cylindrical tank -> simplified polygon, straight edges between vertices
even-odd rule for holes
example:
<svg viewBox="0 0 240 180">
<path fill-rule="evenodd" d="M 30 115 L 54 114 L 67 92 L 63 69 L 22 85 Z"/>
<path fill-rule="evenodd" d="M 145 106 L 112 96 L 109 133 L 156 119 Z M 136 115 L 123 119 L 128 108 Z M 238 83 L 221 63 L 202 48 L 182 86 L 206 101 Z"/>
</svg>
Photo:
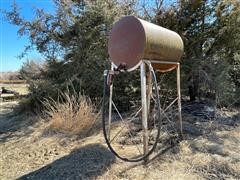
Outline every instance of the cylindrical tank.
<svg viewBox="0 0 240 180">
<path fill-rule="evenodd" d="M 126 64 L 126 68 L 130 71 L 136 69 L 139 65 L 142 59 L 171 62 L 179 62 L 181 57 L 183 53 L 183 42 L 181 38 L 177 33 L 157 25 L 148 22 L 140 19 L 133 16 L 125 16 L 117 22 L 114 25 L 111 31 L 110 36 L 108 43 L 108 52 L 110 56 L 111 61 L 117 66 L 121 64 Z M 170 64 L 156 64 L 152 63 L 154 68 L 163 72 L 169 71 L 175 68 L 176 65 Z"/>
</svg>

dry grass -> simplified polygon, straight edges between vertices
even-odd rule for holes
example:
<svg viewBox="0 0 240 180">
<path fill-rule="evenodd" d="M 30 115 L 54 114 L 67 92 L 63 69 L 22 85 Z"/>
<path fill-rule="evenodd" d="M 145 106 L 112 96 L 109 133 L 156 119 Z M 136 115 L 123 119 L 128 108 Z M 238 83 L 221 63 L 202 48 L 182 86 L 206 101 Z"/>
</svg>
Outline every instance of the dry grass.
<svg viewBox="0 0 240 180">
<path fill-rule="evenodd" d="M 97 122 L 98 117 L 98 113 L 96 113 L 96 109 L 94 105 L 89 98 L 83 95 L 77 94 L 79 95 L 70 95 L 67 93 L 63 93 L 57 102 L 52 99 L 45 100 L 43 103 L 47 110 L 46 112 L 49 116 L 50 124 L 49 128 L 54 131 L 66 133 L 72 135 L 78 135 L 87 136 L 90 134 L 92 134 L 99 124 Z"/>
<path fill-rule="evenodd" d="M 92 136 L 85 138 L 66 137 L 65 135 L 59 134 L 52 136 L 43 136 L 47 125 L 45 119 L 34 126 L 28 126 L 28 122 L 34 121 L 39 117 L 17 116 L 6 116 L 16 103 L 2 103 L 0 115 L 0 141 L 1 139 L 0 148 L 4 153 L 0 156 L 0 179 L 99 179 L 103 180 L 120 179 L 133 179 L 144 180 L 148 179 L 152 180 L 163 179 L 176 180 L 194 179 L 211 179 L 215 180 L 224 179 L 240 179 L 240 127 L 238 115 L 240 110 L 234 112 L 226 111 L 227 115 L 211 121 L 202 121 L 186 115 L 183 116 L 184 121 L 197 121 L 193 124 L 205 132 L 201 135 L 195 136 L 186 133 L 184 139 L 165 151 L 161 151 L 168 147 L 168 142 L 166 145 L 159 142 L 156 152 L 152 156 L 157 158 L 150 158 L 151 161 L 147 164 L 139 163 L 128 163 L 120 160 L 113 156 L 108 150 L 101 133 L 98 132 Z M 222 124 L 223 120 L 230 121 L 235 119 L 237 124 L 235 126 Z M 80 96 L 77 101 L 79 105 L 87 97 Z M 69 112 L 69 105 L 64 105 L 61 111 Z M 92 111 L 91 115 L 95 116 L 94 112 L 95 108 L 87 103 Z M 12 129 L 18 129 L 18 131 L 9 132 L 10 127 Z M 50 125 L 54 122 L 50 116 Z M 95 130 L 95 125 L 93 125 L 91 129 Z M 117 151 L 123 150 L 121 146 Z M 65 99 L 65 103 L 70 102 Z"/>
<path fill-rule="evenodd" d="M 233 136 L 229 137 L 224 136 L 223 140 L 229 143 L 231 142 L 233 146 L 219 147 L 224 149 L 222 150 L 230 152 L 226 155 L 227 154 L 218 153 L 219 149 L 213 148 L 217 151 L 212 152 L 208 147 L 212 147 L 212 142 L 208 140 L 208 136 L 196 138 L 195 140 L 190 139 L 182 141 L 176 146 L 170 149 L 166 153 L 162 154 L 152 161 L 146 165 L 139 163 L 133 164 L 119 161 L 113 164 L 109 170 L 103 175 L 98 177 L 98 179 L 158 179 L 181 180 L 190 179 L 188 180 L 203 179 L 240 179 L 240 159 L 238 154 L 240 146 L 239 145 L 239 140 L 233 144 L 233 138 L 237 137 L 239 133 L 240 128 L 236 128 L 230 132 L 226 131 L 220 133 L 223 135 L 226 133 L 237 136 Z M 196 145 L 197 145 L 203 149 L 196 149 Z M 219 145 L 219 142 L 215 142 L 216 146 Z"/>
</svg>

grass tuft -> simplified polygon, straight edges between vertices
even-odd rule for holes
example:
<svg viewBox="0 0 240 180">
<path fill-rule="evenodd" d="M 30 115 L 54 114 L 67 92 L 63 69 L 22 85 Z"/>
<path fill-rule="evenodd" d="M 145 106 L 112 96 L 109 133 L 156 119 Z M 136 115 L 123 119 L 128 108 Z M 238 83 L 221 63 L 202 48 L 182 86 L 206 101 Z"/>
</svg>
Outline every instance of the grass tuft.
<svg viewBox="0 0 240 180">
<path fill-rule="evenodd" d="M 46 109 L 46 114 L 47 112 L 50 122 L 50 127 L 49 125 L 50 130 L 52 130 L 56 132 L 66 133 L 72 135 L 76 135 L 87 136 L 93 133 L 97 128 L 99 124 L 97 121 L 99 113 L 96 113 L 96 108 L 95 106 L 89 98 L 83 95 L 79 94 L 70 95 L 69 93 L 61 93 L 61 94 L 58 100 L 56 101 L 52 99 L 46 99 L 43 103 Z"/>
</svg>

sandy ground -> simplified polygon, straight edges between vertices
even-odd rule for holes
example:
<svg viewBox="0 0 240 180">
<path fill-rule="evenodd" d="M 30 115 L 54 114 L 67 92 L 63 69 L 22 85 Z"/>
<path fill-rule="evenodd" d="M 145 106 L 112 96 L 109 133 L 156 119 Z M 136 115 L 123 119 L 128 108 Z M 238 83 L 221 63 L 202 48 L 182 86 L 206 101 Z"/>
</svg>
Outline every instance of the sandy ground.
<svg viewBox="0 0 240 180">
<path fill-rule="evenodd" d="M 100 131 L 89 137 L 82 139 L 74 136 L 68 137 L 63 134 L 55 134 L 46 130 L 47 124 L 44 120 L 38 120 L 41 118 L 30 114 L 19 115 L 12 113 L 12 108 L 17 105 L 17 102 L 1 103 L 0 120 L 0 179 L 240 179 L 240 116 L 239 111 L 221 111 L 216 119 L 207 121 L 200 118 L 194 118 L 185 113 L 183 119 L 185 120 L 184 127 L 185 131 L 184 140 L 177 142 L 175 141 L 167 143 L 164 147 L 157 147 L 157 150 L 147 164 L 139 163 L 127 163 L 115 158 L 107 148 Z M 189 131 L 190 126 L 193 132 Z"/>
</svg>

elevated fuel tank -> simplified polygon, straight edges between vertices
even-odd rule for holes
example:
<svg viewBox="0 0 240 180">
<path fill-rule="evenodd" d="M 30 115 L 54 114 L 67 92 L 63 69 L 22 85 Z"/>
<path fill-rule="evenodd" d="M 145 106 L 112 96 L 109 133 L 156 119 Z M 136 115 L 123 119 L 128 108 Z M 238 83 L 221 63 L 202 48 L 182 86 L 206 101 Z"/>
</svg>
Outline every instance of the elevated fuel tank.
<svg viewBox="0 0 240 180">
<path fill-rule="evenodd" d="M 126 64 L 127 69 L 130 71 L 136 69 L 139 65 L 142 59 L 159 61 L 174 62 L 179 62 L 182 55 L 184 47 L 183 42 L 180 36 L 175 32 L 154 24 L 148 22 L 133 16 L 125 16 L 117 22 L 114 25 L 111 31 L 110 36 L 108 43 L 108 52 L 110 56 L 111 61 L 117 66 L 121 64 Z M 156 64 L 152 63 L 154 68 L 163 72 L 169 71 L 175 68 L 176 65 L 170 64 Z"/>
</svg>

